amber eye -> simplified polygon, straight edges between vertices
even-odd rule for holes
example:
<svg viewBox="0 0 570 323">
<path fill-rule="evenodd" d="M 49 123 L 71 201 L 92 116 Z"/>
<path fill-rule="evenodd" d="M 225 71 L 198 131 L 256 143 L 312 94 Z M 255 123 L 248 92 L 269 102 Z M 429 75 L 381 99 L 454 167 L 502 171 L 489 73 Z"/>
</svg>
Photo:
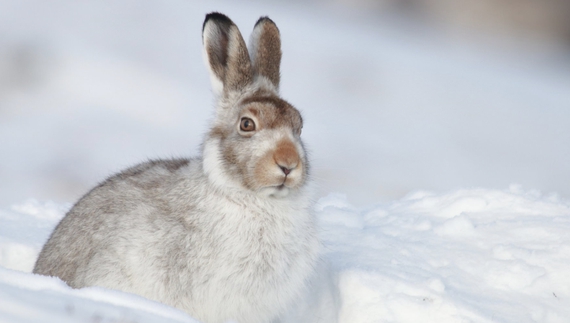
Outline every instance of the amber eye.
<svg viewBox="0 0 570 323">
<path fill-rule="evenodd" d="M 254 131 L 256 127 L 254 122 L 252 119 L 244 117 L 244 118 L 241 119 L 240 126 L 240 130 L 245 132 L 249 132 Z"/>
</svg>

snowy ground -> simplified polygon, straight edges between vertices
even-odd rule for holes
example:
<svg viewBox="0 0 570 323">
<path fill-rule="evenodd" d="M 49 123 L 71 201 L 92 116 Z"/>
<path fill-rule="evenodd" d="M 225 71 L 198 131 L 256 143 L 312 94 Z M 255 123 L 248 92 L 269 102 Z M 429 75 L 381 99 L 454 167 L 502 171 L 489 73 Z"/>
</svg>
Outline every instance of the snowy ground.
<svg viewBox="0 0 570 323">
<path fill-rule="evenodd" d="M 363 209 L 355 208 L 341 195 L 330 195 L 321 199 L 316 207 L 324 244 L 323 257 L 330 263 L 334 296 L 339 301 L 337 306 L 328 305 L 320 310 L 339 313 L 339 323 L 392 322 L 477 322 L 567 322 L 570 315 L 570 203 L 554 195 L 544 196 L 535 191 L 525 191 L 515 185 L 507 190 L 489 190 L 481 189 L 459 190 L 441 194 L 418 191 L 398 200 Z M 0 322 L 159 322 L 193 322 L 191 318 L 178 311 L 133 295 L 97 288 L 73 290 L 57 279 L 28 274 L 43 243 L 68 206 L 30 201 L 0 212 L 0 294 Z M 312 314 L 316 309 L 308 308 Z"/>
<path fill-rule="evenodd" d="M 147 158 L 195 155 L 211 114 L 209 79 L 202 61 L 200 32 L 204 14 L 219 9 L 234 19 L 246 37 L 258 16 L 267 14 L 278 23 L 283 37 L 282 95 L 301 110 L 305 119 L 304 138 L 312 153 L 314 176 L 323 197 L 316 207 L 325 247 L 322 256 L 330 262 L 334 292 L 340 304 L 324 309 L 338 313 L 340 323 L 397 322 L 569 322 L 570 310 L 570 162 L 570 52 L 546 43 L 507 42 L 502 39 L 455 42 L 421 26 L 317 4 L 234 2 L 145 1 L 139 4 L 107 0 L 50 2 L 17 0 L 0 0 L 0 322 L 194 322 L 186 314 L 136 296 L 97 288 L 71 290 L 58 280 L 29 274 L 42 244 L 70 204 L 109 174 Z"/>
</svg>

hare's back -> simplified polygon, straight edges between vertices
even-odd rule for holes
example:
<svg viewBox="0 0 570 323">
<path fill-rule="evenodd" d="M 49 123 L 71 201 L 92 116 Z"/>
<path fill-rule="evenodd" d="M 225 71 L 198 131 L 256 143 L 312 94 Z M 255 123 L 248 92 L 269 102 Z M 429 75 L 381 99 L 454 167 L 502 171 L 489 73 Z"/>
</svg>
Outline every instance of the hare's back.
<svg viewBox="0 0 570 323">
<path fill-rule="evenodd" d="M 187 159 L 174 159 L 170 160 L 152 160 L 127 169 L 122 172 L 110 177 L 81 198 L 66 215 L 58 225 L 43 248 L 35 265 L 34 272 L 40 274 L 59 277 L 73 287 L 83 287 L 91 284 L 98 274 L 109 275 L 109 271 L 115 271 L 126 266 L 129 254 L 146 246 L 156 244 L 156 235 L 151 234 L 159 226 L 164 230 L 169 230 L 169 226 L 180 226 L 180 220 L 169 218 L 173 214 L 177 214 L 184 209 L 191 209 L 193 205 L 187 205 L 176 196 L 182 195 L 180 185 L 188 180 L 190 169 L 196 163 Z"/>
</svg>

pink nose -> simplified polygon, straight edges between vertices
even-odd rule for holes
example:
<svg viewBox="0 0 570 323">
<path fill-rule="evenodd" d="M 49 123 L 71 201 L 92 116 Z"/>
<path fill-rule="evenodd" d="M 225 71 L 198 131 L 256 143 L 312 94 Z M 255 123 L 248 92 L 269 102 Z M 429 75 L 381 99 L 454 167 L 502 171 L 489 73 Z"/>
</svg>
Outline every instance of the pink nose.
<svg viewBox="0 0 570 323">
<path fill-rule="evenodd" d="M 279 166 L 281 170 L 282 170 L 285 175 L 288 175 L 291 171 L 292 170 L 288 168 L 283 166 Z"/>
</svg>

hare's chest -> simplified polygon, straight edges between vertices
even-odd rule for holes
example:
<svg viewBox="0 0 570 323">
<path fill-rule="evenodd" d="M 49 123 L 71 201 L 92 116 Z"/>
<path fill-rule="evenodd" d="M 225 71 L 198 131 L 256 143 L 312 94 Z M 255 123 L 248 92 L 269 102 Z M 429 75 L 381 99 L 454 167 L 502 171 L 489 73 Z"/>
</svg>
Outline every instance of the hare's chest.
<svg viewBox="0 0 570 323">
<path fill-rule="evenodd" d="M 226 219 L 224 226 L 220 223 L 212 236 L 217 242 L 217 251 L 210 259 L 205 259 L 212 271 L 207 273 L 209 284 L 201 287 L 205 289 L 201 294 L 206 296 L 202 300 L 215 307 L 217 312 L 222 313 L 229 319 L 237 313 L 274 313 L 282 311 L 304 287 L 307 275 L 311 272 L 316 256 L 317 241 L 311 230 L 307 230 L 307 223 L 298 226 L 291 218 L 292 214 L 259 213 L 246 213 L 240 214 L 236 212 L 235 221 Z M 243 322 L 258 322 L 254 319 L 248 319 Z M 304 215 L 296 213 L 297 217 Z M 218 307 L 221 303 L 225 306 Z"/>
<path fill-rule="evenodd" d="M 225 221 L 218 223 L 214 229 L 221 245 L 219 257 L 228 261 L 242 269 L 258 270 L 260 274 L 268 272 L 270 268 L 277 269 L 287 265 L 289 259 L 303 248 L 301 236 L 306 234 L 306 229 L 296 223 L 296 218 L 301 214 L 292 214 L 292 212 L 249 208 L 247 209 L 237 209 L 230 214 L 225 214 Z"/>
<path fill-rule="evenodd" d="M 245 204 L 217 202 L 215 214 L 210 213 L 207 220 L 197 224 L 195 232 L 199 235 L 190 249 L 194 256 L 190 273 L 192 301 L 182 302 L 190 305 L 189 312 L 205 314 L 197 317 L 221 322 L 231 318 L 236 319 L 241 322 L 263 322 L 270 321 L 271 315 L 282 312 L 304 288 L 306 278 L 312 271 L 318 245 L 311 217 L 308 212 L 284 207 L 274 208 L 262 207 L 252 208 Z M 254 316 L 241 317 L 247 312 Z M 212 313 L 217 313 L 215 317 L 208 317 Z"/>
<path fill-rule="evenodd" d="M 213 222 L 214 227 L 212 229 L 214 242 L 218 247 L 215 258 L 226 267 L 232 267 L 232 274 L 234 278 L 241 276 L 250 278 L 254 276 L 257 283 L 266 279 L 275 282 L 277 276 L 284 276 L 285 272 L 290 271 L 297 261 L 306 256 L 310 256 L 312 247 L 311 243 L 313 239 L 312 225 L 308 214 L 287 209 L 259 208 L 251 208 L 237 207 L 233 209 L 225 208 L 222 221 Z"/>
</svg>

